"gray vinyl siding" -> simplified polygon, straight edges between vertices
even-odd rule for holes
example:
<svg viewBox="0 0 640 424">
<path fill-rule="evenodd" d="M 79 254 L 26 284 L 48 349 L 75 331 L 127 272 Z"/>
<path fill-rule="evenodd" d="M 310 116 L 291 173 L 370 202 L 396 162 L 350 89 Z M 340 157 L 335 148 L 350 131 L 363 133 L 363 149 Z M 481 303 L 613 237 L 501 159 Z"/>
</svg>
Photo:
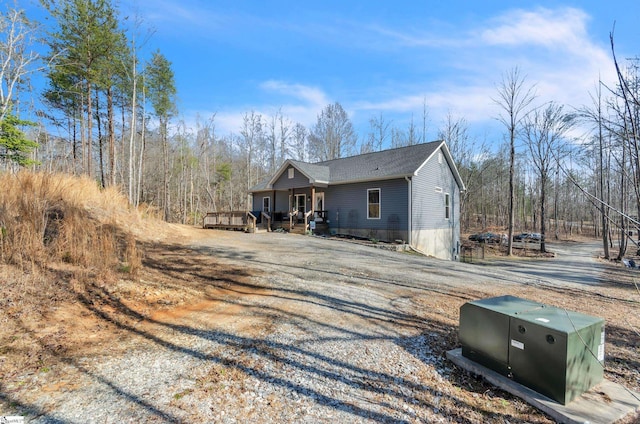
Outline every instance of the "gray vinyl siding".
<svg viewBox="0 0 640 424">
<path fill-rule="evenodd" d="M 305 177 L 299 170 L 292 167 L 288 167 L 282 174 L 275 182 L 272 187 L 277 190 L 283 190 L 287 189 L 303 187 L 307 187 L 310 185 L 309 178 Z M 288 177 L 288 169 L 294 169 L 294 178 L 290 179 Z"/>
<path fill-rule="evenodd" d="M 264 197 L 269 197 L 271 204 L 271 212 L 284 212 L 288 211 L 289 207 L 289 191 L 279 191 L 275 192 L 275 203 L 274 200 L 274 191 L 267 191 L 265 192 L 257 192 L 253 193 L 253 206 L 252 210 L 255 211 L 262 210 L 262 202 Z M 310 190 L 303 190 L 301 189 L 295 193 L 299 194 L 306 193 L 306 194 L 310 193 Z"/>
<path fill-rule="evenodd" d="M 438 160 L 438 151 L 421 169 L 413 178 L 413 184 L 412 188 L 413 202 L 412 226 L 414 230 L 451 228 L 456 224 L 459 218 L 459 189 L 448 163 L 443 155 L 441 164 Z M 450 219 L 445 219 L 445 193 L 450 194 Z M 438 189 L 443 189 L 440 193 Z"/>
<path fill-rule="evenodd" d="M 328 211 L 331 230 L 340 233 L 342 229 L 370 230 L 379 240 L 385 240 L 390 230 L 407 231 L 408 223 L 408 182 L 403 179 L 388 180 L 331 186 L 325 189 L 325 204 Z M 380 189 L 380 219 L 367 219 L 368 202 L 367 189 Z"/>
<path fill-rule="evenodd" d="M 263 202 L 262 204 L 262 202 L 264 197 L 270 197 L 271 199 L 271 207 L 273 207 L 273 192 L 254 192 L 253 195 L 252 207 L 252 211 L 262 211 Z"/>
<path fill-rule="evenodd" d="M 281 192 L 276 192 L 275 206 L 273 207 L 273 211 L 276 212 L 285 212 L 289 210 L 289 203 L 288 192 L 284 192 L 280 191 Z"/>
</svg>

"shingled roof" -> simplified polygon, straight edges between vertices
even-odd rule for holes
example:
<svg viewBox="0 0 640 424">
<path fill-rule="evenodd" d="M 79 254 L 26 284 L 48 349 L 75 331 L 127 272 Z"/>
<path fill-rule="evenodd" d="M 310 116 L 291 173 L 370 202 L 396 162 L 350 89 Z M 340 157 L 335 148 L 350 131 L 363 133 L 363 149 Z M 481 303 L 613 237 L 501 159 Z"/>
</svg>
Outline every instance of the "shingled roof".
<svg viewBox="0 0 640 424">
<path fill-rule="evenodd" d="M 331 184 L 403 177 L 413 175 L 441 145 L 441 140 L 429 143 L 420 144 L 370 153 L 318 163 L 317 165 L 328 167 L 330 171 L 330 182 Z"/>
<path fill-rule="evenodd" d="M 445 155 L 451 166 L 462 190 L 463 185 L 444 142 L 438 140 L 434 142 L 419 144 L 353 156 L 315 163 L 310 163 L 299 161 L 287 160 L 271 178 L 252 188 L 251 192 L 269 190 L 282 173 L 290 166 L 294 166 L 309 179 L 310 184 L 319 183 L 330 185 L 408 177 L 414 175 L 440 147 L 444 147 Z"/>
</svg>

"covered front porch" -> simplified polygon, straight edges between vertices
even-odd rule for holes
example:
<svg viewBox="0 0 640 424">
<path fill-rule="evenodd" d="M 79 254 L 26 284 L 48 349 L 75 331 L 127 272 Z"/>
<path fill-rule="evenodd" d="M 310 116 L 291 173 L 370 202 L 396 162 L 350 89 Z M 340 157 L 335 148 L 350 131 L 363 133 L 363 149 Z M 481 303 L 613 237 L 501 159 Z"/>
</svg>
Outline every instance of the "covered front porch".
<svg viewBox="0 0 640 424">
<path fill-rule="evenodd" d="M 328 211 L 325 207 L 325 192 L 313 187 L 292 188 L 284 190 L 274 190 L 258 193 L 254 193 L 252 214 L 258 217 L 258 227 L 271 231 L 280 229 L 291 232 L 306 233 L 311 232 L 321 234 L 329 232 Z"/>
</svg>

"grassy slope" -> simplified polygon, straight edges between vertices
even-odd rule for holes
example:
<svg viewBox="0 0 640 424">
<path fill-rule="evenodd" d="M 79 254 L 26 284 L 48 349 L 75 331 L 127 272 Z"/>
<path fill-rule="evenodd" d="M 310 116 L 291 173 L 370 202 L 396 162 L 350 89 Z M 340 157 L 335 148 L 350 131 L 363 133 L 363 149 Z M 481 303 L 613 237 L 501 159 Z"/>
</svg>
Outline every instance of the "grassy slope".
<svg viewBox="0 0 640 424">
<path fill-rule="evenodd" d="M 69 336 L 78 330 L 79 318 L 89 315 L 81 303 L 95 287 L 112 285 L 120 279 L 133 279 L 141 266 L 141 258 L 136 239 L 144 233 L 144 224 L 149 225 L 138 211 L 130 209 L 125 198 L 115 189 L 101 190 L 91 179 L 62 175 L 22 172 L 18 174 L 0 174 L 0 284 L 2 291 L 0 302 L 0 376 L 7 377 L 13 374 L 44 367 L 69 348 Z M 64 314 L 60 313 L 64 306 L 73 306 Z"/>
</svg>

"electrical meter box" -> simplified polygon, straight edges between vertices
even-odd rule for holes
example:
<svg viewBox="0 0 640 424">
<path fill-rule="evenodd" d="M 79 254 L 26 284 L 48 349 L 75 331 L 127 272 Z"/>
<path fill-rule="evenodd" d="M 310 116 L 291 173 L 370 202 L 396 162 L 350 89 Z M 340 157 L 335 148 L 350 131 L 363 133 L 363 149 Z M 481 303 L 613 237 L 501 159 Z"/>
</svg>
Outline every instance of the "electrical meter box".
<svg viewBox="0 0 640 424">
<path fill-rule="evenodd" d="M 459 336 L 462 347 L 462 355 L 491 369 L 562 404 L 567 404 L 602 380 L 604 355 L 604 319 L 598 318 L 511 296 L 502 296 L 465 303 L 460 309 L 460 325 Z"/>
</svg>

